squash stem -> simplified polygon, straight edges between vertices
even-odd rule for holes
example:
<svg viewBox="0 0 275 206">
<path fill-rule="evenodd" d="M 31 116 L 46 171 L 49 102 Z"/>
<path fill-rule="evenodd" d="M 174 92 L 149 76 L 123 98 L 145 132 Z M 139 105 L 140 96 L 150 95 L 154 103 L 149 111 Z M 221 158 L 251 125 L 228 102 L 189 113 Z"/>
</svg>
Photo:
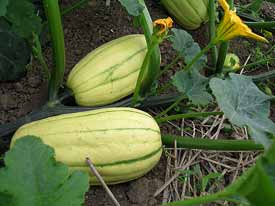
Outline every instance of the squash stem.
<svg viewBox="0 0 275 206">
<path fill-rule="evenodd" d="M 216 67 L 216 73 L 222 73 L 224 65 L 224 64 L 226 57 L 229 46 L 229 41 L 228 41 L 221 43 L 219 50 L 217 62 Z M 231 9 L 233 9 L 234 5 L 234 0 L 228 0 L 228 2 L 230 6 Z"/>
<path fill-rule="evenodd" d="M 191 62 L 184 67 L 182 68 L 186 71 L 190 71 L 188 70 L 192 69 L 192 67 L 201 57 L 215 45 L 215 42 L 213 41 L 211 41 L 208 45 L 201 50 L 192 60 Z"/>
<path fill-rule="evenodd" d="M 148 48 L 148 50 L 147 52 L 141 68 L 139 74 L 134 93 L 131 106 L 134 107 L 138 102 L 140 97 L 140 93 L 142 84 L 142 81 L 144 77 L 145 72 L 148 67 L 149 66 L 151 57 L 154 52 L 155 48 L 158 44 L 154 42 L 152 42 Z"/>
<path fill-rule="evenodd" d="M 162 205 L 166 206 L 197 206 L 203 204 L 205 204 L 220 200 L 226 199 L 227 196 L 221 192 L 219 193 L 217 193 L 203 196 L 192 198 L 193 199 L 181 200 L 165 204 Z"/>
<path fill-rule="evenodd" d="M 165 117 L 156 118 L 156 120 L 159 124 L 162 123 L 169 121 L 181 119 L 186 118 L 191 118 L 206 117 L 214 115 L 214 116 L 217 115 L 223 115 L 223 112 L 194 112 L 196 113 L 191 113 L 181 114 L 173 115 Z"/>
<path fill-rule="evenodd" d="M 149 59 L 148 65 L 146 69 L 146 75 L 142 77 L 142 82 L 140 92 L 144 97 L 149 90 L 150 92 L 150 90 L 160 71 L 160 50 L 158 45 L 154 45 L 154 50 L 153 50 Z M 144 34 L 145 35 L 148 49 L 149 51 L 149 47 L 152 46 L 153 23 L 151 17 L 144 0 L 138 0 L 138 1 L 144 8 L 141 14 L 138 18 L 140 24 L 143 30 Z"/>
<path fill-rule="evenodd" d="M 161 71 L 158 75 L 157 78 L 158 79 L 160 77 L 166 72 L 174 66 L 181 58 L 180 54 L 177 54 L 175 58 L 173 59 L 171 63 L 166 65 Z"/>
<path fill-rule="evenodd" d="M 229 46 L 229 42 L 228 41 L 226 42 L 221 43 L 219 50 L 218 61 L 217 59 L 216 69 L 216 73 L 222 73 L 224 65 L 225 60 Z"/>
<path fill-rule="evenodd" d="M 50 101 L 54 101 L 57 97 L 59 89 L 63 82 L 63 79 L 65 67 L 65 54 L 64 37 L 61 18 L 60 10 L 58 0 L 43 0 L 44 9 L 47 17 L 49 29 L 50 30 L 51 38 L 53 49 L 53 58 L 55 63 L 55 67 L 52 69 L 51 76 L 49 83 L 49 99 Z"/>
<path fill-rule="evenodd" d="M 209 16 L 209 29 L 210 37 L 210 41 L 214 41 L 214 40 L 216 36 L 216 9 L 215 0 L 209 0 L 209 6 L 208 10 Z M 217 59 L 217 50 L 216 46 L 213 46 L 212 50 L 211 48 L 212 58 L 212 65 L 216 65 Z"/>
<path fill-rule="evenodd" d="M 162 141 L 165 146 L 170 147 L 174 147 L 174 143 L 176 140 L 178 148 L 195 149 L 209 150 L 224 151 L 256 151 L 260 150 L 260 151 L 264 150 L 263 146 L 259 144 L 256 144 L 254 141 L 250 140 L 215 140 L 207 139 L 195 138 L 178 136 L 170 135 L 162 135 Z"/>
<path fill-rule="evenodd" d="M 159 118 L 164 115 L 166 114 L 179 104 L 182 100 L 186 99 L 188 98 L 184 95 L 182 95 L 176 100 L 178 101 L 176 101 L 170 106 L 165 110 L 157 115 L 155 118 Z"/>
<path fill-rule="evenodd" d="M 39 110 L 31 113 L 23 117 L 19 118 L 14 122 L 1 125 L 0 126 L 0 136 L 8 136 L 15 132 L 18 128 L 25 124 L 38 120 L 47 118 L 48 117 L 54 116 L 62 114 L 73 113 L 87 111 L 89 111 L 97 109 L 115 107 L 129 107 L 131 104 L 131 98 L 125 99 L 110 105 L 103 106 L 99 107 L 85 107 L 69 106 L 65 106 L 61 104 L 57 104 L 63 100 L 60 97 L 59 101 L 53 101 L 54 107 L 49 108 L 47 104 Z M 167 105 L 173 102 L 177 99 L 179 95 L 178 93 L 173 93 L 175 94 L 169 94 L 158 96 L 147 97 L 140 105 L 137 105 L 138 108 L 144 108 L 163 105 Z M 68 93 L 64 93 L 64 95 L 65 99 L 67 95 L 70 95 Z"/>
</svg>

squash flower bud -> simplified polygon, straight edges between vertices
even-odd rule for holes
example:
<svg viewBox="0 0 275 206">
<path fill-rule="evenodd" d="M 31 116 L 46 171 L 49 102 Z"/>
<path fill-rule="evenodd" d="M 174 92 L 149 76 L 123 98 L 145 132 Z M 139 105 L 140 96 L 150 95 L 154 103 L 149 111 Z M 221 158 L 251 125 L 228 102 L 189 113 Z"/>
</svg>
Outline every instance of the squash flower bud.
<svg viewBox="0 0 275 206">
<path fill-rule="evenodd" d="M 172 28 L 173 24 L 173 22 L 172 18 L 168 17 L 169 18 L 162 19 L 158 19 L 153 23 L 154 29 L 154 34 L 155 32 L 157 36 L 166 36 L 170 28 Z"/>
</svg>

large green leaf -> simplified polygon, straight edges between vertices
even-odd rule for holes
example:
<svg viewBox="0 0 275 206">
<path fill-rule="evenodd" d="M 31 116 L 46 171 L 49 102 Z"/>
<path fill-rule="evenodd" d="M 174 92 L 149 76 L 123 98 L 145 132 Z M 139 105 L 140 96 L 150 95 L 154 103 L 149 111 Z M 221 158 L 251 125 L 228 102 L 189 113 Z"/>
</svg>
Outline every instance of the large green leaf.
<svg viewBox="0 0 275 206">
<path fill-rule="evenodd" d="M 246 197 L 251 204 L 253 206 L 261 206 L 263 202 L 268 206 L 272 206 L 275 205 L 275 195 L 274 197 L 275 191 L 275 185 L 274 180 L 275 176 L 274 172 L 275 166 L 274 160 L 273 162 L 265 161 L 266 158 L 269 158 L 267 157 L 263 157 L 256 165 L 256 172 L 255 170 L 256 175 L 255 175 L 258 180 L 258 183 L 256 189 L 250 193 L 246 195 Z M 273 155 L 269 157 L 275 159 Z M 274 155 L 274 151 L 273 154 Z"/>
<path fill-rule="evenodd" d="M 237 199 L 244 200 L 249 203 L 250 206 L 260 206 L 264 205 L 267 206 L 271 206 L 275 205 L 275 181 L 274 183 L 275 175 L 275 145 L 274 140 L 268 151 L 258 159 L 255 166 L 254 166 L 234 183 L 226 189 L 226 192 L 230 194 L 228 197 L 232 196 Z"/>
<path fill-rule="evenodd" d="M 81 206 L 84 201 L 84 193 L 88 190 L 89 184 L 88 175 L 81 172 L 74 172 L 70 175 L 67 167 L 63 164 L 56 162 L 54 158 L 54 150 L 48 146 L 42 143 L 42 141 L 38 138 L 30 136 L 20 138 L 11 150 L 5 154 L 5 168 L 0 169 L 0 200 L 3 199 L 8 201 L 0 205 L 19 206 Z"/>
<path fill-rule="evenodd" d="M 33 32 L 39 34 L 40 34 L 41 28 L 42 28 L 41 19 L 36 13 L 34 5 L 28 0 L 10 0 L 10 2 L 7 8 L 6 18 L 8 19 L 12 26 L 12 30 L 18 34 L 20 36 L 24 38 L 31 38 Z"/>
<path fill-rule="evenodd" d="M 3 16 L 5 16 L 7 9 L 8 3 L 9 5 L 9 0 L 0 0 L 0 17 Z"/>
<path fill-rule="evenodd" d="M 142 12 L 144 8 L 145 7 L 141 4 L 140 4 L 138 0 L 119 0 L 119 1 L 122 5 L 123 6 L 124 6 L 129 14 L 133 16 L 139 16 Z"/>
<path fill-rule="evenodd" d="M 262 143 L 267 149 L 270 144 L 270 135 L 275 135 L 275 124 L 269 119 L 270 105 L 270 97 L 265 94 L 259 90 L 250 77 L 245 76 L 231 73 L 229 78 L 224 80 L 216 78 L 213 78 L 210 82 L 210 86 L 218 102 L 219 106 L 231 123 L 237 125 L 241 127 L 247 126 L 249 130 L 250 136 L 258 143 Z"/>
<path fill-rule="evenodd" d="M 193 104 L 198 105 L 207 105 L 211 100 L 212 102 L 212 96 L 207 92 L 207 88 L 209 81 L 210 80 L 200 74 L 196 71 L 190 72 L 184 71 L 180 71 L 175 74 L 173 78 L 173 84 L 177 89 L 180 92 L 184 94 L 191 100 Z"/>
<path fill-rule="evenodd" d="M 170 36 L 170 40 L 172 43 L 172 47 L 183 57 L 186 64 L 190 63 L 194 58 L 201 50 L 200 46 L 195 42 L 190 34 L 184 30 L 178 29 L 172 29 L 173 36 Z M 202 56 L 192 67 L 192 69 L 197 70 L 198 70 L 202 69 L 205 65 L 207 61 L 207 60 L 206 56 Z"/>
<path fill-rule="evenodd" d="M 20 37 L 15 33 L 10 30 L 10 26 L 4 21 L 0 19 L 0 81 L 8 81 L 15 80 L 19 78 L 24 74 L 26 70 L 26 66 L 29 62 L 31 53 L 31 50 L 25 40 Z"/>
</svg>

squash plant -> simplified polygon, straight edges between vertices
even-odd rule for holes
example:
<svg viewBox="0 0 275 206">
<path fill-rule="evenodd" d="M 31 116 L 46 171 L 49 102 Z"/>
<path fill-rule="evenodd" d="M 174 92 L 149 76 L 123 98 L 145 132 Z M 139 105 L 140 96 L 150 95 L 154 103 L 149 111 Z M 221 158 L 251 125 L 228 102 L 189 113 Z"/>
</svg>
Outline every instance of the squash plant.
<svg viewBox="0 0 275 206">
<path fill-rule="evenodd" d="M 229 189 L 217 194 L 188 201 L 171 203 L 175 205 L 193 205 L 222 199 L 231 200 L 242 204 L 259 205 L 260 196 L 264 197 L 270 205 L 274 204 L 274 198 L 270 195 L 274 190 L 274 182 L 270 181 L 274 176 L 274 162 L 271 157 L 274 153 L 274 145 L 275 125 L 269 118 L 270 102 L 274 100 L 274 96 L 264 94 L 254 82 L 274 76 L 274 72 L 256 76 L 246 76 L 235 73 L 235 69 L 224 70 L 224 61 L 226 57 L 230 39 L 237 35 L 248 36 L 261 40 L 265 40 L 251 31 L 239 18 L 233 11 L 234 4 L 232 0 L 227 4 L 225 0 L 219 1 L 225 11 L 225 18 L 216 29 L 216 10 L 214 0 L 209 0 L 209 10 L 210 42 L 208 46 L 202 49 L 185 30 L 173 29 L 168 33 L 172 22 L 167 19 L 163 19 L 153 22 L 143 0 L 120 0 L 120 2 L 135 19 L 135 23 L 143 29 L 147 47 L 147 51 L 142 62 L 135 87 L 133 96 L 111 104 L 98 107 L 80 107 L 64 106 L 63 101 L 70 93 L 60 93 L 60 88 L 63 83 L 65 60 L 64 37 L 63 33 L 60 8 L 57 0 L 43 0 L 43 3 L 52 42 L 54 65 L 49 76 L 49 96 L 48 101 L 42 109 L 18 120 L 14 123 L 0 126 L 0 134 L 6 136 L 11 134 L 22 125 L 51 116 L 67 113 L 77 113 L 66 116 L 54 117 L 40 121 L 48 123 L 57 119 L 68 121 L 66 125 L 73 124 L 74 117 L 83 114 L 78 112 L 118 106 L 137 107 L 141 108 L 156 105 L 171 104 L 165 111 L 153 118 L 159 123 L 185 118 L 207 117 L 213 115 L 224 115 L 232 124 L 242 127 L 247 127 L 252 140 L 247 141 L 231 140 L 204 140 L 193 138 L 162 135 L 162 140 L 165 145 L 171 146 L 176 139 L 180 147 L 193 149 L 238 150 L 264 150 L 264 154 L 257 165 L 247 172 L 235 185 L 229 186 Z M 205 106 L 216 101 L 221 110 L 220 112 L 192 112 L 181 114 L 167 115 L 173 108 L 187 98 L 192 105 L 199 106 Z M 160 71 L 160 55 L 159 46 L 165 38 L 169 40 L 178 55 L 173 62 Z M 158 77 L 162 75 L 180 59 L 184 61 L 183 68 L 172 77 L 172 81 L 154 91 L 153 86 L 157 84 Z M 237 30 L 229 31 L 223 28 L 223 23 L 229 15 L 234 15 L 232 19 L 237 19 Z M 256 187 L 249 191 L 244 189 L 249 181 L 258 182 L 263 182 L 264 186 L 267 185 L 267 189 L 259 193 Z M 35 55 L 41 62 L 43 67 L 47 68 L 43 59 L 43 55 L 40 43 L 35 32 Z M 175 87 L 179 92 L 171 95 L 155 96 L 158 91 L 171 86 Z M 10 205 L 18 205 L 13 202 L 9 188 L 0 189 L 1 194 L 0 199 L 6 198 L 11 201 Z M 206 52 L 212 50 L 213 57 L 211 64 L 207 64 Z M 5 163 L 7 168 L 11 167 L 8 154 Z M 9 175 L 16 170 L 2 170 Z M 41 139 L 45 140 L 42 133 L 37 132 Z M 30 123 L 39 127 L 39 122 Z M 79 133 L 92 132 L 79 130 Z M 82 193 L 87 185 L 83 184 Z M 241 25 L 246 33 L 239 29 Z M 66 131 L 62 130 L 62 134 L 66 136 Z M 15 193 L 22 190 L 11 190 Z M 99 51 L 106 51 L 100 48 L 95 53 Z M 76 8 L 79 2 L 71 8 Z M 16 142 L 15 147 L 11 151 L 16 151 Z M 215 48 L 219 44 L 219 51 Z M 85 64 L 90 61 L 84 60 Z M 24 130 L 24 126 L 19 131 Z M 28 157 L 33 156 L 28 153 Z M 63 171 L 67 178 L 67 173 Z M 76 205 L 81 204 L 77 201 Z"/>
</svg>

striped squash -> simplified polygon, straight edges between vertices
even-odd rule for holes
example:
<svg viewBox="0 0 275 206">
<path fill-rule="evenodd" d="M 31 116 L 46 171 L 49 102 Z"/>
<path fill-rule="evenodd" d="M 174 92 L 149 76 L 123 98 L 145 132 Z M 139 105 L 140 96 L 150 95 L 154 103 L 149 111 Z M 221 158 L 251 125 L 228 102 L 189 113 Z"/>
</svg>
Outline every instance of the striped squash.
<svg viewBox="0 0 275 206">
<path fill-rule="evenodd" d="M 129 181 L 137 178 L 143 175 L 149 171 L 156 165 L 160 158 L 162 151 L 162 146 L 159 126 L 150 115 L 140 110 L 129 108 L 108 108 L 79 113 L 67 114 L 52 117 L 27 124 L 18 129 L 12 139 L 12 145 L 16 139 L 28 135 L 33 135 L 41 138 L 44 143 L 52 146 L 55 150 L 57 160 L 68 165 L 71 170 L 80 170 L 90 172 L 85 162 L 85 158 L 89 157 L 95 165 L 105 181 L 109 184 L 114 184 Z M 94 185 L 98 183 L 95 177 L 91 175 L 90 182 Z"/>
<path fill-rule="evenodd" d="M 161 0 L 161 1 L 164 6 L 168 11 L 177 21 L 181 26 L 187 29 L 193 30 L 199 28 L 201 24 L 207 21 L 208 19 L 208 4 L 209 0 Z"/>
<path fill-rule="evenodd" d="M 70 73 L 67 82 L 67 86 L 72 90 L 78 105 L 85 106 L 97 106 L 112 103 L 131 94 L 134 91 L 139 73 L 141 67 L 147 51 L 147 44 L 144 35 L 136 34 L 122 37 L 107 43 L 94 50 L 81 60 L 73 69 Z"/>
</svg>

